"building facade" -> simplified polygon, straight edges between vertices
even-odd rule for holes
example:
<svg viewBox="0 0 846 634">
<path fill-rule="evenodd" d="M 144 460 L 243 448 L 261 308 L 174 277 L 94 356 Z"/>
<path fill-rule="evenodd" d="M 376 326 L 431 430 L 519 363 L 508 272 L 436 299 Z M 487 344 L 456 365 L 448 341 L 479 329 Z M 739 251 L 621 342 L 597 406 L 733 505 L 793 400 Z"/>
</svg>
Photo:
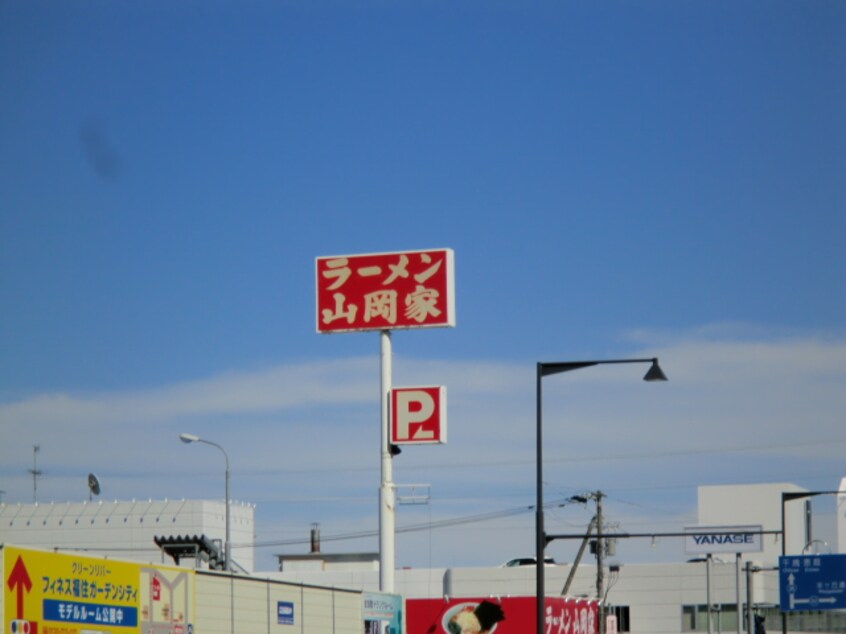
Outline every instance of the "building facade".
<svg viewBox="0 0 846 634">
<path fill-rule="evenodd" d="M 760 551 L 737 554 L 727 545 L 722 553 L 690 552 L 677 563 L 642 563 L 609 565 L 604 606 L 613 619 L 617 631 L 635 634 L 684 634 L 694 632 L 723 633 L 747 631 L 750 614 L 759 617 L 768 631 L 781 631 L 778 561 L 783 549 L 788 555 L 805 553 L 813 539 L 804 504 L 806 489 L 787 483 L 747 485 L 698 487 L 697 525 L 685 528 L 761 527 Z M 479 596 L 530 596 L 535 594 L 536 568 L 532 566 L 396 570 L 394 590 L 408 598 Z M 320 566 L 274 574 L 276 578 L 367 589 L 379 588 L 379 570 L 334 568 L 328 555 Z M 838 612 L 813 612 L 789 617 L 788 632 L 846 632 L 846 615 Z M 576 571 L 568 593 L 571 597 L 596 597 L 596 565 L 583 561 Z M 549 595 L 563 588 L 572 569 L 571 563 L 544 566 L 546 591 Z M 846 486 L 840 487 L 844 494 L 838 496 L 838 534 L 844 535 Z M 783 505 L 783 493 L 795 494 L 796 498 Z M 843 541 L 830 547 L 830 552 L 842 552 Z M 280 556 L 280 569 L 287 570 L 284 556 Z"/>
<path fill-rule="evenodd" d="M 60 551 L 88 552 L 92 555 L 155 563 L 164 562 L 162 553 L 154 539 L 163 536 L 205 536 L 222 545 L 225 541 L 226 506 L 223 501 L 183 500 L 92 501 L 75 503 L 0 504 L 0 542 Z M 238 568 L 250 572 L 254 571 L 254 506 L 233 502 L 230 507 L 231 539 L 233 546 L 232 558 Z M 204 567 L 200 561 L 190 561 L 182 565 Z"/>
<path fill-rule="evenodd" d="M 744 632 L 747 628 L 747 607 L 763 618 L 769 631 L 780 631 L 778 557 L 783 553 L 802 554 L 816 543 L 805 506 L 809 491 L 788 483 L 703 487 L 698 488 L 697 527 L 758 526 L 765 535 L 759 551 L 736 554 L 729 548 L 719 554 L 689 552 L 676 563 L 617 563 L 607 567 L 605 607 L 615 618 L 616 630 L 633 634 L 667 634 Z M 69 551 L 143 562 L 172 564 L 154 542 L 157 537 L 202 535 L 223 543 L 226 506 L 221 502 L 194 500 L 138 501 L 0 505 L 0 542 L 57 551 Z M 247 503 L 230 506 L 233 558 L 239 568 L 257 578 L 310 586 L 342 588 L 357 592 L 378 592 L 380 580 L 376 554 L 325 554 L 318 551 L 280 557 L 280 571 L 254 572 L 254 508 Z M 394 591 L 407 598 L 534 596 L 535 566 L 407 569 L 396 570 Z M 846 632 L 846 614 L 817 612 L 790 618 L 789 632 Z M 568 596 L 595 598 L 597 567 L 585 560 L 575 571 Z M 837 543 L 827 544 L 828 552 L 844 552 L 846 531 L 846 478 L 837 497 Z M 544 566 L 547 594 L 560 592 L 572 570 L 572 563 Z M 182 561 L 182 567 L 200 567 L 197 561 Z M 785 492 L 793 496 L 785 503 Z"/>
</svg>

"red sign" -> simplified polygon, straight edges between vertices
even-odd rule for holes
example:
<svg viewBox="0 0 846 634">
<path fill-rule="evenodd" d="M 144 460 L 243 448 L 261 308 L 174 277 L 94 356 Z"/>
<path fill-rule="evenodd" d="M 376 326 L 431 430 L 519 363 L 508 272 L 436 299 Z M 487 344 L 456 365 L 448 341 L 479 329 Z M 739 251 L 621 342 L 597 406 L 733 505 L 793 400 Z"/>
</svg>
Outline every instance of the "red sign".
<svg viewBox="0 0 846 634">
<path fill-rule="evenodd" d="M 390 420 L 391 444 L 423 444 L 446 443 L 446 388 L 442 386 L 433 387 L 416 387 L 394 388 L 390 391 L 391 415 Z"/>
<path fill-rule="evenodd" d="M 317 331 L 320 333 L 455 326 L 453 252 L 449 248 L 434 250 L 343 256 L 321 257 L 316 259 Z"/>
<path fill-rule="evenodd" d="M 407 629 L 408 634 L 448 634 L 469 632 L 484 634 L 523 634 L 536 631 L 535 597 L 525 597 L 406 599 Z M 597 634 L 597 605 L 595 601 L 558 597 L 547 597 L 544 602 L 543 634 Z"/>
</svg>

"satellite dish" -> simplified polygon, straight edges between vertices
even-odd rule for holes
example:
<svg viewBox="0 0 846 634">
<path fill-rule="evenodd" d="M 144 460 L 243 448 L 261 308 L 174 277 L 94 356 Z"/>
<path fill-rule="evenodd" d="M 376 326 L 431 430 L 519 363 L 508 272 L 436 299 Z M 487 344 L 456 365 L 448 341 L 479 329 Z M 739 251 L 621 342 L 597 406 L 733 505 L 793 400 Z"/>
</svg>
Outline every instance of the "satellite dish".
<svg viewBox="0 0 846 634">
<path fill-rule="evenodd" d="M 100 483 L 96 475 L 92 473 L 89 473 L 88 478 L 88 485 L 90 494 L 89 497 L 89 501 L 94 496 L 99 495 L 101 491 Z"/>
</svg>

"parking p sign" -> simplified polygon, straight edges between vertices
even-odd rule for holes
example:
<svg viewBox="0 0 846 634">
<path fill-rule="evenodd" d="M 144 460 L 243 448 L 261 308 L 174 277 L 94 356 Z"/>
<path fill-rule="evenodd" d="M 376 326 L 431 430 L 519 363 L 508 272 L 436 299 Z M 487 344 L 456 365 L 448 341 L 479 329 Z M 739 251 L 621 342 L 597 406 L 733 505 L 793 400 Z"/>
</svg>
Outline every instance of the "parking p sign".
<svg viewBox="0 0 846 634">
<path fill-rule="evenodd" d="M 390 415 L 391 444 L 433 444 L 446 443 L 446 389 L 442 386 L 430 386 L 426 387 L 413 387 L 393 388 L 390 393 Z"/>
</svg>

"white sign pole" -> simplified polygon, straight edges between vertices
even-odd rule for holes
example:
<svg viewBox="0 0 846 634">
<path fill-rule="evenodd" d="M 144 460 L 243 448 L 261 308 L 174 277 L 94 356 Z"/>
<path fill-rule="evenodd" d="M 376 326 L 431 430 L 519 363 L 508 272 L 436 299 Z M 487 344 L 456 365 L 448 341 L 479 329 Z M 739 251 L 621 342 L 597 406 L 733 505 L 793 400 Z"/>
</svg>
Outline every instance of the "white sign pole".
<svg viewBox="0 0 846 634">
<path fill-rule="evenodd" d="M 706 559 L 706 590 L 707 612 L 707 630 L 708 634 L 712 634 L 712 611 L 711 588 L 711 574 L 712 554 L 707 552 Z"/>
<path fill-rule="evenodd" d="M 742 634 L 742 626 L 743 620 L 741 617 L 742 612 L 741 589 L 741 563 L 742 553 L 736 553 L 736 604 L 737 626 L 737 634 Z"/>
<path fill-rule="evenodd" d="M 381 384 L 380 388 L 381 404 L 381 473 L 380 498 L 380 591 L 393 594 L 394 588 L 395 546 L 395 495 L 392 477 L 392 459 L 389 435 L 389 416 L 390 396 L 392 385 L 392 358 L 391 335 L 389 330 L 382 330 L 380 334 Z"/>
</svg>

